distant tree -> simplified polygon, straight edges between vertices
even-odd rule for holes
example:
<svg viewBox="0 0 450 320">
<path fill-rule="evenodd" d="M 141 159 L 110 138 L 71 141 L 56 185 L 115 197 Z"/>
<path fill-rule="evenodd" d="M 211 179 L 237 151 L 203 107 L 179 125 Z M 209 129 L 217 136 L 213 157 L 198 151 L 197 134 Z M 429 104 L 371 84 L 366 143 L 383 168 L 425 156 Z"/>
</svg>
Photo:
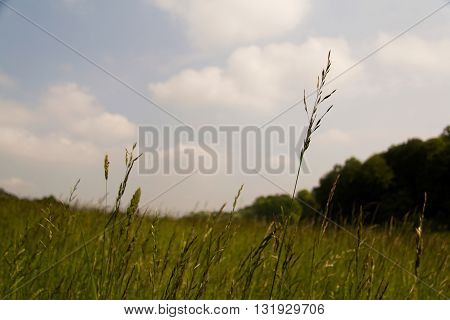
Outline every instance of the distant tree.
<svg viewBox="0 0 450 320">
<path fill-rule="evenodd" d="M 299 201 L 300 205 L 302 208 L 302 216 L 308 218 L 317 216 L 317 212 L 315 211 L 319 210 L 319 206 L 315 198 L 314 194 L 310 191 L 306 189 L 303 189 L 297 193 L 296 197 Z"/>
<path fill-rule="evenodd" d="M 322 178 L 318 187 L 313 190 L 315 196 L 322 209 L 324 209 L 333 185 L 336 181 L 338 174 L 340 177 L 335 191 L 333 203 L 334 211 L 330 212 L 331 217 L 335 216 L 343 212 L 350 213 L 353 211 L 353 207 L 359 205 L 361 202 L 361 172 L 362 164 L 358 159 L 351 157 L 353 158 L 348 159 L 343 166 L 336 165 L 331 171 Z"/>
<path fill-rule="evenodd" d="M 349 212 L 353 210 L 353 205 L 359 206 L 362 200 L 361 188 L 362 168 L 362 163 L 356 158 L 352 157 L 346 161 L 340 173 L 340 179 L 339 179 L 335 195 L 338 203 L 342 211 Z"/>
<path fill-rule="evenodd" d="M 276 219 L 280 219 L 282 213 L 289 215 L 298 216 L 302 213 L 302 208 L 298 202 L 292 200 L 291 196 L 285 194 L 281 195 L 277 195 L 263 196 L 257 198 L 253 203 L 253 204 L 243 209 L 242 211 L 244 215 L 252 216 L 263 219 L 269 220 Z"/>
<path fill-rule="evenodd" d="M 387 164 L 391 167 L 395 174 L 395 179 L 389 194 L 386 194 L 384 205 L 384 211 L 391 215 L 401 216 L 408 212 L 414 211 L 419 206 L 426 188 L 425 187 L 427 160 L 427 151 L 424 142 L 419 139 L 410 139 L 405 143 L 395 146 L 390 147 L 383 155 L 386 160 Z"/>
<path fill-rule="evenodd" d="M 448 126 L 444 129 L 442 134 L 441 136 L 446 138 L 450 138 L 450 125 Z"/>
<path fill-rule="evenodd" d="M 394 177 L 394 173 L 391 167 L 386 162 L 382 155 L 377 154 L 372 156 L 361 165 L 359 192 L 361 196 L 361 201 L 366 203 L 371 202 L 379 202 L 390 187 L 393 182 Z"/>
<path fill-rule="evenodd" d="M 427 191 L 429 199 L 428 208 L 426 213 L 429 219 L 432 219 L 441 225 L 450 225 L 450 136 L 442 135 L 440 137 L 426 141 L 425 147 L 427 151 L 427 165 L 424 174 L 425 178 L 424 187 L 425 191 Z"/>
<path fill-rule="evenodd" d="M 333 185 L 336 180 L 337 176 L 339 175 L 342 170 L 342 166 L 340 165 L 335 165 L 331 171 L 327 173 L 321 178 L 320 177 L 319 185 L 313 189 L 313 193 L 316 200 L 320 208 L 323 208 L 328 198 L 328 196 Z"/>
<path fill-rule="evenodd" d="M 0 189 L 0 200 L 7 199 L 14 199 L 18 198 L 16 196 L 12 194 L 7 192 L 1 188 Z"/>
<path fill-rule="evenodd" d="M 352 218 L 353 213 L 362 205 L 366 213 L 373 213 L 373 221 L 377 223 L 384 223 L 392 216 L 400 218 L 406 213 L 417 211 L 422 204 L 424 192 L 428 192 L 427 218 L 441 228 L 450 228 L 450 126 L 447 126 L 439 137 L 423 141 L 419 139 L 411 139 L 404 143 L 390 147 L 386 152 L 375 154 L 362 163 L 354 158 L 348 159 L 343 166 L 337 165 L 320 179 L 319 186 L 312 191 L 319 205 L 323 210 L 329 193 L 338 174 L 340 175 L 333 201 L 333 209 L 330 215 L 342 215 Z"/>
</svg>

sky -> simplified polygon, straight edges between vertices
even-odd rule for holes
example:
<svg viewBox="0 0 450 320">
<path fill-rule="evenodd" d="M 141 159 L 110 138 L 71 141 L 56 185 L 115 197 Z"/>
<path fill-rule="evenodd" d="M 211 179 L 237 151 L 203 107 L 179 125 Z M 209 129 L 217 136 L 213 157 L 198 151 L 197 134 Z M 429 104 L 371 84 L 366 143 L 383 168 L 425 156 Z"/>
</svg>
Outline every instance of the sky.
<svg viewBox="0 0 450 320">
<path fill-rule="evenodd" d="M 330 102 L 335 106 L 315 136 L 306 157 L 308 170 L 301 175 L 300 188 L 312 188 L 333 165 L 353 156 L 363 160 L 375 153 L 414 137 L 425 139 L 439 135 L 450 122 L 450 4 L 443 9 L 391 42 L 394 38 L 445 3 L 439 0 L 321 1 L 299 0 L 135 0 L 131 1 L 45 0 L 40 1 L 10 0 L 0 7 L 0 187 L 22 196 L 39 197 L 51 194 L 66 200 L 73 184 L 79 179 L 78 198 L 84 203 L 98 205 L 105 193 L 103 158 L 107 152 L 111 160 L 109 188 L 114 195 L 124 173 L 124 148 L 138 140 L 138 126 L 175 127 L 179 120 L 195 128 L 207 125 L 261 126 L 268 123 L 286 128 L 293 125 L 301 131 L 307 120 L 301 104 L 273 119 L 315 87 L 316 76 L 325 63 L 328 50 L 332 51 L 331 79 L 364 58 L 369 57 L 335 80 L 329 87 L 338 90 Z M 136 172 L 131 176 L 126 198 L 140 185 L 143 203 L 162 212 L 180 214 L 196 209 L 216 209 L 226 202 L 230 205 L 241 184 L 245 186 L 238 205 L 248 205 L 258 196 L 292 190 L 296 174 L 251 175 L 240 172 L 184 175 L 174 173 L 143 175 Z M 388 41 L 387 46 L 371 54 Z M 221 148 L 220 158 L 227 155 Z"/>
</svg>

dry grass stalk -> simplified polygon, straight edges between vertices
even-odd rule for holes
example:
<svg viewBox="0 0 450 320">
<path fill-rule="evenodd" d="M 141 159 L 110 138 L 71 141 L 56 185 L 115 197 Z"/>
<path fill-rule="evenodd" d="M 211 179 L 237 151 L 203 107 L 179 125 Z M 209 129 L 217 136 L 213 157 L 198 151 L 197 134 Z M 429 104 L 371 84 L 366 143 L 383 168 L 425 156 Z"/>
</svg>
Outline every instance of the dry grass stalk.
<svg viewBox="0 0 450 320">
<path fill-rule="evenodd" d="M 107 209 L 107 207 L 108 187 L 109 169 L 110 163 L 109 159 L 108 154 L 105 154 L 104 159 L 104 169 L 105 187 L 105 209 Z"/>
<path fill-rule="evenodd" d="M 414 268 L 414 273 L 417 279 L 419 275 L 419 269 L 421 261 L 421 257 L 423 252 L 423 225 L 425 209 L 427 204 L 427 193 L 425 193 L 424 196 L 424 201 L 422 210 L 419 217 L 419 221 L 418 225 L 415 229 L 416 237 L 416 256 Z"/>
<path fill-rule="evenodd" d="M 305 153 L 309 147 L 313 133 L 321 126 L 322 121 L 326 115 L 333 107 L 332 105 L 321 115 L 318 114 L 319 106 L 333 95 L 337 90 L 333 90 L 327 94 L 323 98 L 323 89 L 326 84 L 326 79 L 331 69 L 331 51 L 329 51 L 328 55 L 326 68 L 322 70 L 321 76 L 318 76 L 317 80 L 316 91 L 316 96 L 314 104 L 312 110 L 308 105 L 306 99 L 306 91 L 304 91 L 304 100 L 303 98 L 305 112 L 308 118 L 308 127 L 307 131 L 300 154 L 299 160 L 299 164 L 296 178 L 292 196 L 292 199 L 294 199 L 298 183 L 300 172 L 304 157 Z"/>
</svg>

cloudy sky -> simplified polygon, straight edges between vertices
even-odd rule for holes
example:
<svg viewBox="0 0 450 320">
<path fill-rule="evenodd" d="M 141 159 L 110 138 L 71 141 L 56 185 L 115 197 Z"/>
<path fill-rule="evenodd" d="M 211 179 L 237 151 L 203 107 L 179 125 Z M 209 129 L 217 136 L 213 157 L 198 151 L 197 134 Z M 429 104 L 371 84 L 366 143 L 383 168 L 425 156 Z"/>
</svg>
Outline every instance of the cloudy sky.
<svg viewBox="0 0 450 320">
<path fill-rule="evenodd" d="M 131 1 L 45 0 L 39 1 L 10 0 L 0 7 L 0 187 L 24 196 L 40 196 L 53 194 L 64 199 L 75 181 L 80 177 L 79 196 L 84 202 L 95 203 L 104 195 L 103 154 L 110 154 L 112 176 L 109 190 L 115 189 L 123 172 L 123 149 L 137 140 L 138 125 L 175 126 L 179 120 L 195 128 L 204 125 L 264 125 L 300 99 L 305 88 L 309 93 L 314 88 L 315 76 L 324 64 L 328 50 L 332 50 L 333 67 L 331 78 L 339 74 L 444 4 L 441 0 L 320 1 L 298 0 L 138 0 Z M 315 137 L 307 158 L 309 173 L 302 176 L 301 187 L 312 188 L 326 171 L 351 156 L 364 159 L 376 152 L 412 137 L 427 138 L 438 135 L 450 121 L 450 4 L 340 77 L 329 86 L 339 90 L 332 101 L 335 108 Z M 230 203 L 240 184 L 245 184 L 241 205 L 249 204 L 257 195 L 281 192 L 275 185 L 257 175 L 221 174 L 184 176 L 175 174 L 133 175 L 129 191 L 141 185 L 144 199 L 156 208 L 173 212 L 183 212 L 198 208 L 218 208 L 223 201 Z M 278 117 L 270 124 L 302 128 L 306 119 L 301 104 Z M 291 190 L 295 177 L 291 174 L 266 176 L 285 190 Z M 42 31 L 38 26 L 55 36 L 59 41 Z M 154 106 L 149 100 L 157 103 L 166 113 Z"/>
</svg>

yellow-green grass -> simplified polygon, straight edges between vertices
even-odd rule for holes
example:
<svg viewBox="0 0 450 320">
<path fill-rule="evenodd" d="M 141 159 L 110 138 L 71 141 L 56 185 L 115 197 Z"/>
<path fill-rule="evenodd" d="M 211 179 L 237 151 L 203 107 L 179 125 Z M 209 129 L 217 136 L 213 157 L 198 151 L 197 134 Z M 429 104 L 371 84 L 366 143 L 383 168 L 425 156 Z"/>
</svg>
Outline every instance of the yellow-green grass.
<svg viewBox="0 0 450 320">
<path fill-rule="evenodd" d="M 230 213 L 225 213 L 176 219 L 166 217 L 158 218 L 148 213 L 144 219 L 141 212 L 128 216 L 120 211 L 116 220 L 104 229 L 110 217 L 100 210 L 71 207 L 53 201 L 41 202 L 12 199 L 2 199 L 0 209 L 0 227 L 1 231 L 0 292 L 2 298 L 13 299 L 223 299 L 268 299 L 270 295 L 276 262 L 280 248 L 281 253 L 272 295 L 276 299 L 444 299 L 450 293 L 448 255 L 450 234 L 422 231 L 423 250 L 418 271 L 418 280 L 414 277 L 416 257 L 416 235 L 412 223 L 399 223 L 395 227 L 365 226 L 359 229 L 360 238 L 358 246 L 358 227 L 345 226 L 356 238 L 330 223 L 319 243 L 321 223 L 305 221 L 287 226 L 280 223 L 271 225 L 267 222 L 241 218 L 238 211 L 232 218 Z M 280 247 L 284 228 L 287 228 L 284 246 Z"/>
</svg>

